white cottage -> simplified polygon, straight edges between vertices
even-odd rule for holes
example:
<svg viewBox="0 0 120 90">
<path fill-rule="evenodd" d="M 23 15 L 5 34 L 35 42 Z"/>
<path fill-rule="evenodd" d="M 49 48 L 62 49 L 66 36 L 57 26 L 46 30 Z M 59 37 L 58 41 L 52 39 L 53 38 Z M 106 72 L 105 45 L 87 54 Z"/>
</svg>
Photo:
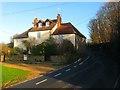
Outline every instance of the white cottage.
<svg viewBox="0 0 120 90">
<path fill-rule="evenodd" d="M 33 23 L 34 27 L 32 27 L 28 30 L 24 32 L 21 34 L 15 36 L 14 39 L 14 47 L 24 48 L 24 45 L 22 43 L 23 40 L 28 40 L 29 37 L 33 37 L 37 39 L 37 42 L 38 40 L 40 44 L 41 43 L 48 39 L 49 39 L 50 35 L 51 36 L 56 40 L 56 42 L 60 43 L 58 42 L 64 39 L 66 39 L 72 42 L 73 45 L 77 48 L 78 48 L 79 43 L 85 43 L 86 41 L 86 37 L 77 30 L 70 22 L 66 23 L 62 23 L 62 20 L 60 14 L 58 14 L 57 19 L 52 19 L 54 20 L 48 19 L 44 20 L 46 21 L 40 20 L 37 18 L 35 18 Z"/>
</svg>

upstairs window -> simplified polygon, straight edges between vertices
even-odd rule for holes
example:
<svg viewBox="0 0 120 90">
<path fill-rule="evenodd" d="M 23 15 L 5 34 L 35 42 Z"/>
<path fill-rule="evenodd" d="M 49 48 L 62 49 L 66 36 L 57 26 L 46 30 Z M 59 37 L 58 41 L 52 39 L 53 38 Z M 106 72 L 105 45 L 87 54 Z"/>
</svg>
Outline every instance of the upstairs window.
<svg viewBox="0 0 120 90">
<path fill-rule="evenodd" d="M 38 23 L 38 27 L 42 27 L 42 23 Z"/>
<path fill-rule="evenodd" d="M 46 22 L 46 26 L 49 26 L 50 24 L 50 22 Z"/>
<path fill-rule="evenodd" d="M 39 31 L 37 34 L 37 39 L 40 39 L 40 35 L 41 35 Z"/>
</svg>

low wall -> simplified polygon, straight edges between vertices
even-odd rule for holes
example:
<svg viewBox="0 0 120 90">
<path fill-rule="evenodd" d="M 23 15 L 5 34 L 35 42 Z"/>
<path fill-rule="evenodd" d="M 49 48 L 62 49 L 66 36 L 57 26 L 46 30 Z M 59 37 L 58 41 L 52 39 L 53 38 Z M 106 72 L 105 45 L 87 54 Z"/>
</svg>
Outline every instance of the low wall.
<svg viewBox="0 0 120 90">
<path fill-rule="evenodd" d="M 37 56 L 27 55 L 27 61 L 36 62 L 43 62 L 44 60 L 44 56 Z M 24 61 L 24 55 L 14 55 L 10 56 L 6 56 L 6 60 L 21 61 Z"/>
<path fill-rule="evenodd" d="M 19 61 L 23 61 L 23 55 L 13 55 L 11 56 L 6 56 L 6 60 L 12 60 Z"/>
<path fill-rule="evenodd" d="M 34 61 L 37 62 L 44 62 L 44 56 L 29 56 L 28 54 L 28 60 L 34 62 Z"/>
<path fill-rule="evenodd" d="M 13 55 L 11 56 L 6 56 L 6 60 L 19 61 L 29 61 L 33 63 L 36 62 L 44 62 L 45 61 L 44 56 L 37 56 L 27 55 L 27 60 L 24 60 L 24 55 Z M 50 56 L 50 61 L 56 63 L 66 62 L 66 60 L 65 56 L 60 55 L 58 56 Z"/>
<path fill-rule="evenodd" d="M 65 56 L 59 56 L 61 55 L 57 56 L 52 56 L 50 57 L 51 61 L 57 63 L 66 62 L 66 60 Z"/>
</svg>

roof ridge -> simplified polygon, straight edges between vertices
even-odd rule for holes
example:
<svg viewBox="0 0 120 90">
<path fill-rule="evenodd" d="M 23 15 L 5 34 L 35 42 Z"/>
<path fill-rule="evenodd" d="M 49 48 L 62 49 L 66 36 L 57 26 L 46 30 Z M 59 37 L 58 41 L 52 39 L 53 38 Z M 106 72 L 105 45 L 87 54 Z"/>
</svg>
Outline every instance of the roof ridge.
<svg viewBox="0 0 120 90">
<path fill-rule="evenodd" d="M 65 23 L 61 23 L 61 25 L 66 24 L 72 24 L 69 22 Z"/>
<path fill-rule="evenodd" d="M 54 22 L 50 19 L 48 17 L 45 21 L 45 23 L 48 19 L 50 22 Z"/>
<path fill-rule="evenodd" d="M 77 30 L 75 31 L 77 33 L 81 34 L 81 36 L 82 36 L 86 38 L 80 31 L 78 31 L 78 29 L 76 27 L 74 27 L 74 25 L 71 24 L 73 29 L 75 28 L 75 30 Z M 77 31 L 77 32 L 76 31 Z"/>
</svg>

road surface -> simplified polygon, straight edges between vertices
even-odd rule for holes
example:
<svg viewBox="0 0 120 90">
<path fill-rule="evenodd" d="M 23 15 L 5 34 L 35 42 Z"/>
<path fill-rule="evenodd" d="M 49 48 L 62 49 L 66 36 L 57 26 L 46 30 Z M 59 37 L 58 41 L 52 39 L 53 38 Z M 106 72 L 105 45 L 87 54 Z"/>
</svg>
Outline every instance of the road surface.
<svg viewBox="0 0 120 90">
<path fill-rule="evenodd" d="M 105 70 L 105 65 L 100 62 L 96 62 L 91 56 L 87 56 L 89 57 L 81 58 L 73 63 L 73 64 L 68 65 L 63 68 L 53 72 L 51 72 L 37 78 L 12 86 L 8 87 L 9 88 L 101 88 L 99 87 L 106 88 L 114 88 L 114 87 L 115 79 L 113 77 L 112 79 L 114 79 L 114 80 L 112 80 L 111 81 L 111 76 L 110 78 L 105 78 L 108 77 L 104 74 Z"/>
</svg>

